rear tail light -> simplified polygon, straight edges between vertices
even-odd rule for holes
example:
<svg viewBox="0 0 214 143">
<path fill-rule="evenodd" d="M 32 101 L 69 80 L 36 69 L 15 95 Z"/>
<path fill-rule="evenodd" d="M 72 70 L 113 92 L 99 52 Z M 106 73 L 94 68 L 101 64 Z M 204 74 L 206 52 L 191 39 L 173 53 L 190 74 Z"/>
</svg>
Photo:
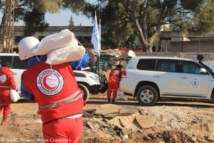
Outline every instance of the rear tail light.
<svg viewBox="0 0 214 143">
<path fill-rule="evenodd" d="M 126 75 L 126 71 L 122 71 L 122 75 L 121 76 L 122 78 L 126 78 L 127 76 Z"/>
</svg>

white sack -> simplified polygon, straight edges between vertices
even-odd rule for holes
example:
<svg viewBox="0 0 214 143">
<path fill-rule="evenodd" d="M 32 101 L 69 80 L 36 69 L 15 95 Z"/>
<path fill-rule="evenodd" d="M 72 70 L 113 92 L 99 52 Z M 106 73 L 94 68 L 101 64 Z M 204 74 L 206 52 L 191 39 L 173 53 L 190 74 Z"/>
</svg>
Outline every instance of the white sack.
<svg viewBox="0 0 214 143">
<path fill-rule="evenodd" d="M 35 55 L 45 55 L 49 53 L 50 51 L 64 47 L 69 46 L 71 46 L 78 45 L 78 41 L 75 38 L 74 33 L 67 29 L 65 29 L 63 30 L 62 31 L 58 33 L 52 34 L 43 38 L 37 48 L 33 51 Z"/>
<path fill-rule="evenodd" d="M 125 95 L 124 92 L 118 92 L 117 95 L 116 100 L 126 100 L 127 101 L 128 100 Z"/>
<path fill-rule="evenodd" d="M 10 97 L 13 102 L 17 102 L 20 98 L 20 97 L 17 91 L 12 89 L 10 89 Z"/>
<path fill-rule="evenodd" d="M 76 45 L 78 46 L 70 46 L 54 50 L 47 54 L 47 58 L 46 63 L 54 65 L 68 62 L 75 61 L 80 59 L 84 56 L 85 52 L 85 48 L 82 46 Z"/>
</svg>

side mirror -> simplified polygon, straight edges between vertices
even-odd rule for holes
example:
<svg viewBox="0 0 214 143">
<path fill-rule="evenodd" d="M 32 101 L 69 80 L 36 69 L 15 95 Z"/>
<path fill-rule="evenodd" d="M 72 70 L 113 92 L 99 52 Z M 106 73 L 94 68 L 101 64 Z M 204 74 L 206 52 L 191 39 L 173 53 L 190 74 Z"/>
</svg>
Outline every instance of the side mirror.
<svg viewBox="0 0 214 143">
<path fill-rule="evenodd" d="M 200 74 L 206 74 L 207 72 L 208 71 L 204 68 L 200 68 Z"/>
</svg>

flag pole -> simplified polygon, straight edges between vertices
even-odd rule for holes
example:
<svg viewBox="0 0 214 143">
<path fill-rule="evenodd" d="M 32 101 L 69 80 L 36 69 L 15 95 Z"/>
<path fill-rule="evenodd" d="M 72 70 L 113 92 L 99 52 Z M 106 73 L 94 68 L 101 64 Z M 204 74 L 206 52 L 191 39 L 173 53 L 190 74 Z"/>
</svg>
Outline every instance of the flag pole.
<svg viewBox="0 0 214 143">
<path fill-rule="evenodd" d="M 91 42 L 93 45 L 95 52 L 96 50 L 97 56 L 97 66 L 96 64 L 97 69 L 96 70 L 98 75 L 100 76 L 100 58 L 101 42 L 99 28 L 98 29 L 99 25 L 98 26 L 97 21 L 98 23 L 96 15 L 96 10 L 95 12 L 95 16 L 93 28 Z"/>
<path fill-rule="evenodd" d="M 100 44 L 100 52 L 101 50 L 101 19 L 99 19 L 98 30 L 99 28 L 98 32 L 99 30 L 99 34 Z M 99 60 L 98 64 L 99 63 L 98 69 L 99 75 L 98 73 L 99 77 L 101 75 L 100 66 L 100 53 L 98 56 L 98 62 Z"/>
<path fill-rule="evenodd" d="M 98 33 L 100 41 L 100 52 L 101 50 L 101 26 L 100 13 L 100 0 L 98 0 L 98 13 L 99 11 L 98 16 Z M 101 73 L 100 72 L 100 54 L 97 54 L 97 62 L 98 60 L 97 65 L 97 72 L 100 78 Z"/>
</svg>

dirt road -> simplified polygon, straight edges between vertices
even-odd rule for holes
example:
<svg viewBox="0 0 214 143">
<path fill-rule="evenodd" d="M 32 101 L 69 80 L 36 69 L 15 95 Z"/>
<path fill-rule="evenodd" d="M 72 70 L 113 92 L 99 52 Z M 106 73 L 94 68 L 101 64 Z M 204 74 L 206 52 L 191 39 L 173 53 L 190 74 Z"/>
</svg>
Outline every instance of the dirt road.
<svg viewBox="0 0 214 143">
<path fill-rule="evenodd" d="M 140 108 L 145 114 L 150 116 L 154 120 L 155 126 L 151 128 L 147 129 L 139 130 L 130 132 L 125 135 L 126 138 L 122 138 L 121 135 L 116 134 L 108 135 L 108 133 L 101 128 L 97 129 L 92 129 L 85 126 L 84 127 L 82 135 L 82 142 L 122 142 L 134 142 L 170 142 L 208 142 L 208 138 L 210 134 L 214 131 L 214 104 L 206 102 L 195 102 L 173 101 L 160 101 L 156 106 L 152 107 L 142 107 L 138 105 L 137 101 L 128 96 L 128 101 L 118 101 L 117 105 L 121 107 L 129 107 Z M 37 111 L 38 107 L 36 103 L 31 103 L 26 100 L 22 100 L 17 103 L 13 103 L 11 113 L 8 119 L 8 125 L 0 125 L 0 142 L 4 143 L 7 142 L 18 142 L 22 143 L 27 142 L 31 143 L 38 142 L 44 142 L 42 134 L 42 126 L 39 115 L 37 115 Z M 84 110 L 93 109 L 102 105 L 106 105 L 107 102 L 105 94 L 98 95 L 91 95 L 89 100 L 86 105 Z M 97 120 L 104 121 L 103 119 L 95 119 Z M 2 120 L 2 113 L 0 118 Z M 84 119 L 88 120 L 87 118 Z"/>
</svg>

